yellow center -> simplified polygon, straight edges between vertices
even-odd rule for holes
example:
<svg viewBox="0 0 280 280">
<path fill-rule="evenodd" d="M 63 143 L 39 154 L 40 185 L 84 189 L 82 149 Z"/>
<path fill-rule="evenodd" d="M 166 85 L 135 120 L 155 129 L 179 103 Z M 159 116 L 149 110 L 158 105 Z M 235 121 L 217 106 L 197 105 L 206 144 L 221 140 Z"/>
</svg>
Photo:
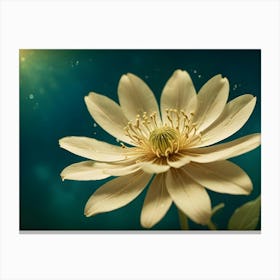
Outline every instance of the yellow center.
<svg viewBox="0 0 280 280">
<path fill-rule="evenodd" d="M 192 121 L 193 113 L 187 114 L 182 110 L 179 111 L 175 109 L 166 109 L 166 114 L 164 123 L 160 122 L 156 112 L 154 112 L 149 115 L 144 111 L 142 115 L 137 115 L 135 121 L 129 121 L 125 128 L 125 133 L 131 140 L 134 145 L 143 152 L 150 155 L 151 153 L 159 158 L 164 157 L 169 157 L 183 149 L 186 149 L 192 145 L 201 141 L 201 135 L 197 130 L 196 126 Z"/>
<path fill-rule="evenodd" d="M 178 142 L 179 136 L 178 131 L 170 127 L 166 126 L 158 128 L 157 128 L 151 132 L 150 136 L 149 137 L 149 141 L 151 145 L 151 147 L 154 152 L 158 157 L 162 156 L 166 156 L 166 157 L 174 152 L 178 149 Z"/>
</svg>

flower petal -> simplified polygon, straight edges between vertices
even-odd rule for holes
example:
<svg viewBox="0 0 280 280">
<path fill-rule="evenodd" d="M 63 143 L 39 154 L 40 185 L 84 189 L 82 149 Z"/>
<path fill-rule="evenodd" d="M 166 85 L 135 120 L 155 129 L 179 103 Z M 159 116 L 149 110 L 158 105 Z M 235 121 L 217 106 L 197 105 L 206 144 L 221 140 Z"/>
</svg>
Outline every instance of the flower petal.
<svg viewBox="0 0 280 280">
<path fill-rule="evenodd" d="M 145 174 L 144 172 L 138 171 L 138 172 L 128 175 L 116 178 L 106 183 L 98 189 L 95 192 L 89 199 L 86 204 L 84 213 L 88 217 L 99 213 L 111 211 L 126 205 L 138 196 L 143 190 L 151 178 L 151 174 Z"/>
<path fill-rule="evenodd" d="M 187 164 L 191 161 L 191 158 L 187 156 L 189 155 L 179 154 L 177 154 L 172 157 L 167 159 L 167 161 L 168 165 L 169 165 L 174 168 L 179 168 Z"/>
<path fill-rule="evenodd" d="M 118 87 L 118 91 L 119 101 L 122 109 L 128 120 L 133 121 L 135 120 L 138 113 L 141 117 L 145 111 L 148 116 L 155 112 L 156 112 L 157 120 L 160 124 L 161 123 L 159 111 L 157 102 L 155 97 L 153 93 L 146 83 L 142 80 L 136 76 L 130 73 L 126 74 L 128 75 L 123 75 L 120 80 Z"/>
<path fill-rule="evenodd" d="M 182 110 L 188 115 L 196 110 L 197 102 L 197 97 L 195 89 L 189 74 L 185 71 L 180 70 L 176 70 L 171 77 L 167 82 L 163 90 L 161 98 L 161 111 L 163 123 L 167 123 L 168 121 L 166 111 L 166 109 L 177 109 L 178 111 Z"/>
<path fill-rule="evenodd" d="M 165 174 L 157 174 L 150 185 L 145 198 L 144 203 L 141 214 L 141 225 L 146 228 L 151 228 L 163 218 L 170 207 L 172 203 L 172 200 L 166 189 Z"/>
<path fill-rule="evenodd" d="M 193 119 L 193 123 L 195 123 L 198 131 L 201 131 L 206 128 L 217 119 L 222 112 L 226 104 L 228 98 L 229 92 L 229 85 L 228 80 L 220 75 L 216 75 L 205 83 L 198 93 L 197 98 L 198 103 Z"/>
<path fill-rule="evenodd" d="M 257 134 L 253 134 L 243 137 L 242 137 L 233 141 L 208 147 L 196 148 L 186 150 L 187 157 L 190 161 L 204 163 L 216 161 L 223 160 L 230 158 L 235 157 L 250 151 L 256 148 L 260 145 L 261 138 L 259 133 L 255 133 Z"/>
<path fill-rule="evenodd" d="M 191 147 L 196 147 L 207 146 L 220 141 L 230 136 L 240 129 L 247 121 L 252 113 L 256 103 L 256 98 L 249 94 L 245 94 L 236 98 L 231 101 L 226 105 L 224 110 L 217 120 L 205 130 L 201 132 L 202 141 L 197 144 L 195 144 Z"/>
<path fill-rule="evenodd" d="M 122 176 L 130 174 L 135 172 L 141 169 L 141 163 L 130 163 L 132 164 L 126 163 L 128 164 L 122 165 L 116 164 L 114 167 L 112 164 L 112 166 L 105 169 L 104 172 L 104 173 L 109 174 L 112 176 Z"/>
<path fill-rule="evenodd" d="M 208 163 L 200 164 L 195 163 L 191 163 L 187 166 L 184 169 L 190 177 L 203 186 L 213 191 L 221 193 L 233 194 L 240 195 L 248 195 L 252 190 L 252 183 L 248 175 L 238 166 L 230 161 L 224 160 L 225 161 L 220 161 Z"/>
<path fill-rule="evenodd" d="M 100 161 L 105 161 L 110 162 L 122 160 L 126 159 L 127 157 L 124 152 L 123 148 L 106 143 L 92 138 L 84 137 L 70 136 L 72 137 L 65 137 L 59 140 L 59 146 L 77 155 L 90 159 Z"/>
<path fill-rule="evenodd" d="M 172 199 L 179 209 L 197 223 L 204 225 L 208 223 L 211 216 L 211 202 L 209 196 L 204 188 L 200 185 L 194 181 L 181 169 L 171 169 L 167 174 L 166 183 L 167 189 Z"/>
<path fill-rule="evenodd" d="M 109 98 L 105 96 L 95 93 L 91 92 L 88 96 L 85 97 L 85 102 L 88 110 L 91 115 L 98 124 L 106 131 L 110 134 L 124 142 L 131 144 L 131 140 L 125 133 L 124 127 L 127 126 L 128 122 L 119 105 Z"/>
<path fill-rule="evenodd" d="M 62 180 L 68 179 L 69 180 L 82 180 L 80 181 L 87 180 L 98 180 L 110 177 L 112 175 L 106 174 L 103 172 L 103 168 L 101 168 L 102 163 L 99 163 L 91 161 L 84 161 L 82 162 L 76 163 L 69 166 L 64 169 L 61 173 Z M 102 166 L 106 165 L 104 162 Z"/>
<path fill-rule="evenodd" d="M 144 162 L 143 164 L 142 162 L 141 168 L 143 171 L 151 174 L 156 173 L 161 173 L 165 172 L 170 169 L 170 166 L 168 165 L 163 165 L 151 162 Z"/>
<path fill-rule="evenodd" d="M 134 164 L 135 160 L 126 160 L 118 162 L 108 163 L 102 162 L 86 161 L 78 163 L 73 164 L 67 167 L 62 171 L 61 175 L 62 179 L 79 180 L 98 180 L 110 177 L 111 176 L 122 176 L 134 173 L 140 169 L 141 167 L 140 163 L 135 163 Z"/>
</svg>

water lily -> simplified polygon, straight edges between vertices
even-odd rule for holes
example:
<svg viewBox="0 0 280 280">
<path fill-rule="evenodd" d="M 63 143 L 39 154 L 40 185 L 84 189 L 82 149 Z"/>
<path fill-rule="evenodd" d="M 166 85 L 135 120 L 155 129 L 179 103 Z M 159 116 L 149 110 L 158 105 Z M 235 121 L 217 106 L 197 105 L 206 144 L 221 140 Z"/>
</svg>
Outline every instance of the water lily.
<svg viewBox="0 0 280 280">
<path fill-rule="evenodd" d="M 118 89 L 119 104 L 105 96 L 92 92 L 84 98 L 86 105 L 92 117 L 107 132 L 121 141 L 121 145 L 114 145 L 91 138 L 71 136 L 60 139 L 59 143 L 61 147 L 77 155 L 84 157 L 90 160 L 73 164 L 65 168 L 61 174 L 62 179 L 79 180 L 99 180 L 114 176 L 118 176 L 106 183 L 94 192 L 86 204 L 84 213 L 88 217 L 100 213 L 114 210 L 128 204 L 134 199 L 148 186 L 141 214 L 141 225 L 146 228 L 151 228 L 163 218 L 173 202 L 181 212 L 198 224 L 206 225 L 211 217 L 211 202 L 206 189 L 216 192 L 237 195 L 248 195 L 252 190 L 252 183 L 248 175 L 237 165 L 227 160 L 250 151 L 260 145 L 260 134 L 256 133 L 225 143 L 214 144 L 229 137 L 239 130 L 246 122 L 252 113 L 256 103 L 256 98 L 250 94 L 241 95 L 227 103 L 229 92 L 229 83 L 227 78 L 217 75 L 208 80 L 197 93 L 190 77 L 186 71 L 176 70 L 168 81 L 163 89 L 160 102 L 160 110 L 153 93 L 146 83 L 138 77 L 130 73 L 122 76 L 119 82 Z"/>
</svg>

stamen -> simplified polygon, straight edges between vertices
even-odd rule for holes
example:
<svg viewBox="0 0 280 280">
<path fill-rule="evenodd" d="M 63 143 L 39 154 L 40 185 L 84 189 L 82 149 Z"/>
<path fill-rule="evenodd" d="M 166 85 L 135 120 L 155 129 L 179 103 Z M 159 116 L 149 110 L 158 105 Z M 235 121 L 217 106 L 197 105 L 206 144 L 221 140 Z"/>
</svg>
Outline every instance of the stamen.
<svg viewBox="0 0 280 280">
<path fill-rule="evenodd" d="M 148 115 L 147 112 L 143 112 L 142 115 L 136 115 L 135 122 L 129 121 L 124 129 L 125 133 L 140 152 L 149 157 L 154 156 L 158 158 L 167 158 L 177 153 L 179 153 L 182 148 L 186 149 L 190 143 L 196 143 L 201 141 L 201 135 L 198 131 L 197 126 L 192 121 L 194 114 L 193 112 L 187 115 L 183 110 L 179 110 L 169 108 L 165 110 L 167 122 L 162 127 L 157 121 L 157 113 L 153 112 Z M 121 144 L 122 148 L 126 148 L 125 144 Z"/>
<path fill-rule="evenodd" d="M 158 149 L 157 151 L 156 149 L 156 154 L 159 159 L 161 156 Z"/>
<path fill-rule="evenodd" d="M 151 115 L 151 119 L 152 119 L 156 128 L 158 128 L 158 126 L 156 118 L 156 112 L 153 112 Z"/>
<path fill-rule="evenodd" d="M 145 128 L 149 131 L 147 132 L 151 133 L 151 130 L 149 126 L 150 122 L 146 120 L 145 119 L 143 123 L 142 121 L 143 126 L 145 126 Z"/>
<path fill-rule="evenodd" d="M 181 111 L 180 111 L 183 116 L 184 116 L 185 119 L 189 124 L 190 120 L 186 114 L 182 109 Z"/>
<path fill-rule="evenodd" d="M 170 123 L 172 128 L 174 128 L 173 120 L 172 117 L 171 112 L 172 114 L 172 109 L 166 109 L 166 114 L 168 115 L 166 115 Z"/>
<path fill-rule="evenodd" d="M 137 128 L 138 130 L 140 123 L 140 121 L 138 117 L 136 120 L 135 128 Z"/>
</svg>

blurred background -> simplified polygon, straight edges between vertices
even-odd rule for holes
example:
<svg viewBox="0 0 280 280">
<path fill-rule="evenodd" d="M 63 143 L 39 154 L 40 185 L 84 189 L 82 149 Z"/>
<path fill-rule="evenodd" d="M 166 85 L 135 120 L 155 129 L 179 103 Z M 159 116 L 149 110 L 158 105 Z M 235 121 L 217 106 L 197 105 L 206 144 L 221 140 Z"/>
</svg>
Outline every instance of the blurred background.
<svg viewBox="0 0 280 280">
<path fill-rule="evenodd" d="M 87 218 L 83 214 L 85 204 L 92 193 L 109 179 L 94 181 L 61 181 L 60 173 L 67 165 L 85 160 L 58 147 L 58 139 L 67 136 L 87 136 L 115 144 L 116 140 L 96 124 L 87 111 L 83 97 L 92 91 L 108 96 L 117 102 L 117 86 L 121 75 L 130 72 L 142 78 L 151 88 L 159 101 L 163 87 L 175 69 L 182 69 L 188 71 L 198 91 L 205 82 L 216 74 L 221 74 L 230 80 L 230 99 L 249 92 L 258 98 L 254 112 L 242 129 L 226 140 L 227 141 L 249 134 L 261 131 L 261 50 L 31 50 L 21 49 L 19 53 L 20 71 L 19 75 L 20 83 L 20 230 L 143 230 L 140 224 L 140 215 L 146 190 L 136 199 L 126 206 L 114 211 Z M 213 217 L 213 221 L 219 229 L 226 229 L 228 221 L 236 208 L 258 196 L 261 191 L 261 156 L 260 147 L 244 155 L 231 159 L 247 172 L 253 182 L 254 190 L 249 196 L 239 196 L 220 194 L 209 191 L 213 206 L 223 202 L 226 206 Z M 173 204 L 166 216 L 152 229 L 157 230 L 180 230 L 177 208 Z M 190 228 L 195 230 L 208 229 L 189 221 Z"/>
</svg>

